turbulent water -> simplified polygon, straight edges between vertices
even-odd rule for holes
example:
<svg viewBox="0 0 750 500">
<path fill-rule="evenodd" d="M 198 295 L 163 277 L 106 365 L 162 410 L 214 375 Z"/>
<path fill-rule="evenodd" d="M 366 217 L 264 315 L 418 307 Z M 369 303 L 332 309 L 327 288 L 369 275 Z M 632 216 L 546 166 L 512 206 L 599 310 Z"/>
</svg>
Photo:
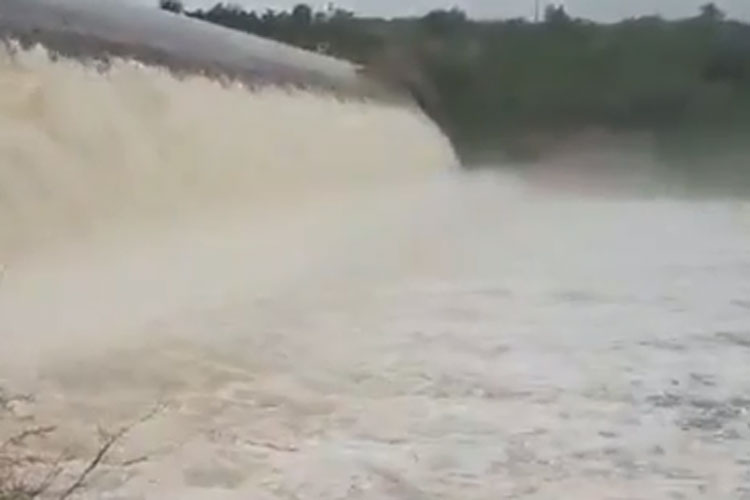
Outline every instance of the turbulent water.
<svg viewBox="0 0 750 500">
<path fill-rule="evenodd" d="M 72 475 L 97 451 L 97 428 L 116 429 L 163 405 L 155 416 L 135 426 L 92 477 L 82 495 L 98 498 L 363 499 L 597 499 L 750 498 L 750 206 L 741 202 L 588 198 L 538 190 L 513 175 L 470 175 L 453 170 L 451 150 L 436 129 L 413 111 L 304 93 L 227 87 L 198 78 L 179 81 L 164 73 L 122 62 L 103 74 L 73 62 L 50 63 L 41 51 L 0 59 L 0 267 L 0 384 L 5 391 L 36 395 L 7 405 L 0 427 L 6 436 L 19 425 L 56 424 L 59 432 L 34 445 L 43 453 L 64 454 Z"/>
</svg>

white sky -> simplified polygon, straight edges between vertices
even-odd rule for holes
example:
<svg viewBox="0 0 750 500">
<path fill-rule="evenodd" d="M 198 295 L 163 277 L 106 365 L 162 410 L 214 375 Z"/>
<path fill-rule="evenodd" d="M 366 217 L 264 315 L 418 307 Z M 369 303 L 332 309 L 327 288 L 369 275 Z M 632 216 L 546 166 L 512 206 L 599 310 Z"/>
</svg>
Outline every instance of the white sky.
<svg viewBox="0 0 750 500">
<path fill-rule="evenodd" d="M 432 9 L 457 6 L 465 10 L 473 17 L 499 17 L 503 18 L 516 17 L 533 17 L 535 0 L 336 0 L 335 5 L 363 14 L 387 16 L 422 14 Z M 668 17 L 685 17 L 697 13 L 700 6 L 709 0 L 565 0 L 565 5 L 571 15 L 604 21 L 611 21 L 634 16 L 658 14 Z M 268 8 L 288 8 L 296 4 L 300 0 L 222 0 L 226 3 L 234 3 L 250 9 L 261 10 Z M 719 0 L 714 2 L 733 17 L 750 20 L 750 0 Z M 188 6 L 210 7 L 220 0 L 186 0 Z M 318 7 L 325 5 L 326 0 L 308 0 L 308 4 Z M 140 3 L 156 4 L 158 0 L 128 0 Z M 543 6 L 547 0 L 539 0 Z"/>
</svg>

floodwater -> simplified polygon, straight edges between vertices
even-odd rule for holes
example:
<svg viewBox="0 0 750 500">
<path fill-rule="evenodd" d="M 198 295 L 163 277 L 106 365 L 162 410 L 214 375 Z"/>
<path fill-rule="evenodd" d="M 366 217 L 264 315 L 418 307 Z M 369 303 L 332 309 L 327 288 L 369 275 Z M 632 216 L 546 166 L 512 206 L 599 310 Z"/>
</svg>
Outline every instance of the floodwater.
<svg viewBox="0 0 750 500">
<path fill-rule="evenodd" d="M 299 162 L 285 174 L 305 180 L 292 186 L 256 172 L 248 185 L 272 186 L 272 194 L 224 203 L 185 180 L 161 199 L 159 218 L 147 224 L 138 219 L 154 205 L 120 208 L 103 173 L 88 178 L 74 171 L 81 157 L 98 163 L 104 153 L 85 141 L 86 133 L 66 135 L 42 119 L 64 96 L 48 95 L 39 81 L 41 62 L 36 67 L 4 109 L 3 155 L 12 150 L 38 167 L 58 150 L 50 146 L 34 157 L 39 119 L 52 145 L 71 151 L 53 181 L 41 166 L 20 181 L 6 162 L 0 200 L 15 199 L 13 220 L 36 225 L 30 236 L 19 223 L 2 234 L 6 261 L 0 284 L 0 379 L 4 392 L 34 395 L 8 404 L 2 427 L 55 424 L 59 431 L 34 445 L 41 453 L 64 454 L 65 475 L 75 475 L 98 449 L 98 429 L 115 430 L 159 409 L 120 440 L 79 494 L 89 498 L 270 499 L 328 500 L 337 499 L 741 499 L 750 496 L 750 204 L 738 201 L 583 196 L 536 189 L 511 173 L 474 174 L 417 165 L 449 158 L 415 153 L 398 166 L 390 155 L 372 158 L 389 141 L 385 136 L 332 150 L 327 138 L 337 130 L 320 130 L 321 152 L 311 142 L 296 160 L 312 154 L 318 168 L 325 163 L 323 153 L 349 155 L 325 175 L 312 175 Z M 97 141 L 112 139 L 132 186 L 154 160 L 147 145 L 128 158 L 128 140 L 144 144 L 131 128 L 97 135 Z M 391 140 L 413 130 L 408 146 L 441 148 L 443 143 L 395 111 L 368 110 L 370 132 L 398 123 Z M 182 148 L 220 146 L 227 162 L 248 161 L 235 155 L 245 138 L 207 135 L 181 143 Z M 310 114 L 296 115 L 288 108 L 298 96 L 275 96 L 288 119 L 307 120 L 324 108 L 344 113 L 345 104 L 298 101 Z M 77 219 L 60 212 L 70 198 L 39 195 L 57 183 L 78 194 Z M 81 213 L 104 204 L 111 209 L 91 230 L 81 237 Z M 149 86 L 144 113 L 178 106 Z M 361 156 L 369 176 L 334 183 Z M 309 132 L 338 119 L 351 128 L 355 115 L 336 116 L 317 125 L 294 122 Z M 190 100 L 198 90 L 217 99 L 223 91 L 204 82 L 181 97 Z M 74 190 L 77 174 L 84 189 L 103 185 L 111 190 L 96 198 Z M 46 202 L 38 204 L 12 197 L 19 185 Z M 193 157 L 166 149 L 157 158 L 175 162 Z M 124 95 L 143 97 L 128 72 Z M 223 97 L 220 113 L 232 112 L 240 97 Z M 53 73 L 81 83 L 81 68 Z M 94 85 L 104 103 L 124 98 Z M 39 89 L 31 116 L 25 107 L 31 87 Z M 371 176 L 378 159 L 389 175 Z M 33 236 L 52 226 L 42 246 Z M 172 124 L 185 137 L 196 131 Z M 172 186 L 162 171 L 159 187 Z M 67 233 L 72 219 L 78 232 Z"/>
</svg>

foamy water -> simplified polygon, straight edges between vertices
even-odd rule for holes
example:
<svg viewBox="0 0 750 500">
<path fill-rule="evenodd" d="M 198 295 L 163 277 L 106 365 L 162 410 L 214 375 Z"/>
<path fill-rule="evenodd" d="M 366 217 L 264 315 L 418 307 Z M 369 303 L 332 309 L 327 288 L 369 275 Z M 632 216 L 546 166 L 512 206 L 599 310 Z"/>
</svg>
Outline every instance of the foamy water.
<svg viewBox="0 0 750 500">
<path fill-rule="evenodd" d="M 254 94 L 197 79 L 179 82 L 162 73 L 122 64 L 106 77 L 73 63 L 50 64 L 37 52 L 3 60 L 0 141 L 0 247 L 6 267 L 0 285 L 0 377 L 6 390 L 35 393 L 36 400 L 14 409 L 29 422 L 59 424 L 59 432 L 37 446 L 52 453 L 68 450 L 73 470 L 96 450 L 96 427 L 116 428 L 165 403 L 158 416 L 133 428 L 81 495 L 93 498 L 374 499 L 742 498 L 747 495 L 750 454 L 750 211 L 745 203 L 567 197 L 535 191 L 512 175 L 466 175 L 453 171 L 450 150 L 435 129 L 411 111 L 273 90 Z"/>
</svg>

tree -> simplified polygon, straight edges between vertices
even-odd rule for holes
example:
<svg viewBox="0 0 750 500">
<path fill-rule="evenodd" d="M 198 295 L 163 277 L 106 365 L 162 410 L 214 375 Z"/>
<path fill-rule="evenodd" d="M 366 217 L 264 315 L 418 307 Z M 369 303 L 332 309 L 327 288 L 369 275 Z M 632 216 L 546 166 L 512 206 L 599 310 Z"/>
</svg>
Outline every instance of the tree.
<svg viewBox="0 0 750 500">
<path fill-rule="evenodd" d="M 724 20 L 727 15 L 713 3 L 708 3 L 701 6 L 700 11 L 701 11 L 700 18 L 713 22 L 718 22 Z"/>
<path fill-rule="evenodd" d="M 430 12 L 421 19 L 421 23 L 425 26 L 428 31 L 437 34 L 445 34 L 453 31 L 467 22 L 467 17 L 464 11 L 457 8 L 449 10 L 435 10 Z"/>
<path fill-rule="evenodd" d="M 313 20 L 313 11 L 311 7 L 305 4 L 297 4 L 292 11 L 291 16 L 294 22 L 298 26 L 303 26 L 305 27 L 311 25 Z"/>
<path fill-rule="evenodd" d="M 549 4 L 545 9 L 545 23 L 552 25 L 562 25 L 566 24 L 570 22 L 570 19 L 563 5 L 557 5 Z"/>
<path fill-rule="evenodd" d="M 180 14 L 184 11 L 184 6 L 181 0 L 159 0 L 159 5 L 160 9 L 170 12 Z"/>
<path fill-rule="evenodd" d="M 331 19 L 335 21 L 349 21 L 355 18 L 354 12 L 339 8 L 335 8 L 331 15 Z"/>
</svg>

